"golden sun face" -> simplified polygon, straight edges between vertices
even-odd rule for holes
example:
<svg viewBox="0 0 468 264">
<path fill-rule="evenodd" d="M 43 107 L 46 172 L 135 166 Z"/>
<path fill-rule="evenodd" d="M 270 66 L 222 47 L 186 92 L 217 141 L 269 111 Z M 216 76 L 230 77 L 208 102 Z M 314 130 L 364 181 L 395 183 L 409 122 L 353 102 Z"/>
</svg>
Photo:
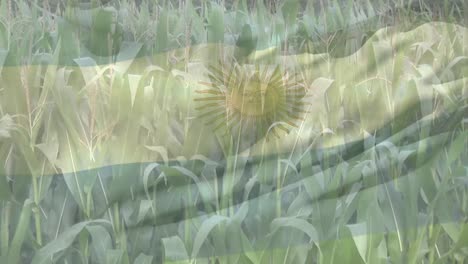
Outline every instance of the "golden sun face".
<svg viewBox="0 0 468 264">
<path fill-rule="evenodd" d="M 272 68 L 268 66 L 252 68 L 244 65 L 235 64 L 230 66 L 211 67 L 209 75 L 210 83 L 202 83 L 209 88 L 195 91 L 201 95 L 194 100 L 199 104 L 196 108 L 199 113 L 199 117 L 204 119 L 206 124 L 213 126 L 216 131 L 257 141 L 262 138 L 272 136 L 279 137 L 281 133 L 289 133 L 291 127 L 296 127 L 301 120 L 307 103 L 303 100 L 307 95 L 306 87 L 296 76 L 292 77 L 282 72 L 279 67 Z"/>
</svg>

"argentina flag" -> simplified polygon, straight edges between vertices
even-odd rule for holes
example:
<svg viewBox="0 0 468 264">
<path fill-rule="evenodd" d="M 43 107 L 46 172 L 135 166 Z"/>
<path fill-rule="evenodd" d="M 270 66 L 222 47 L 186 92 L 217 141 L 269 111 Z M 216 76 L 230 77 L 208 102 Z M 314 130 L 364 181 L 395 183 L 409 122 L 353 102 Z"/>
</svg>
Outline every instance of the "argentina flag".
<svg viewBox="0 0 468 264">
<path fill-rule="evenodd" d="M 1 0 L 0 13 L 0 263 L 122 263 L 252 264 L 287 263 L 464 263 L 468 261 L 468 25 L 468 1 L 407 0 L 271 0 L 266 1 L 227 0 Z"/>
</svg>

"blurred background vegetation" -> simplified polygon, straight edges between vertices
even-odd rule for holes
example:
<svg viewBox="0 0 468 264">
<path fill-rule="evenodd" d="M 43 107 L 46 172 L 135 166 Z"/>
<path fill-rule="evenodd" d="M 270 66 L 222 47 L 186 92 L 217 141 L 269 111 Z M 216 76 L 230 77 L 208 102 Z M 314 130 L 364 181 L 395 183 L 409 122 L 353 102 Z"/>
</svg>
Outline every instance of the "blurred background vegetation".
<svg viewBox="0 0 468 264">
<path fill-rule="evenodd" d="M 11 63 L 33 62 L 39 55 L 43 61 L 46 54 L 51 54 L 56 47 L 59 39 L 66 43 L 60 57 L 60 64 L 72 64 L 75 57 L 91 56 L 100 63 L 108 63 L 108 59 L 99 58 L 115 55 L 128 46 L 132 53 L 136 53 L 140 56 L 151 55 L 187 46 L 218 42 L 227 45 L 240 45 L 239 39 L 253 39 L 246 49 L 262 49 L 273 47 L 289 54 L 329 52 L 335 56 L 344 56 L 355 51 L 377 30 L 386 26 L 397 26 L 402 30 L 409 30 L 425 22 L 440 21 L 455 23 L 463 23 L 467 4 L 460 0 L 454 1 L 371 1 L 367 0 L 353 1 L 304 1 L 294 0 L 272 1 L 164 1 L 82 1 L 62 0 L 22 1 L 4 0 L 1 7 L 3 25 L 1 47 L 18 50 Z M 7 47 L 7 43 L 22 43 L 11 47 Z M 133 54 L 125 56 L 131 58 Z"/>
</svg>

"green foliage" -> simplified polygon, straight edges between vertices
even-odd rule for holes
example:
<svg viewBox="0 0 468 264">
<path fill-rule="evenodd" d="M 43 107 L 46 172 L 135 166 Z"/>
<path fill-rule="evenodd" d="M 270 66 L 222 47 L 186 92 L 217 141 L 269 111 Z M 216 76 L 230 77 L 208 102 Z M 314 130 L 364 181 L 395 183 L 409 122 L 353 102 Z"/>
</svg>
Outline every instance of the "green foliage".
<svg viewBox="0 0 468 264">
<path fill-rule="evenodd" d="M 467 146 L 467 29 L 454 23 L 425 23 L 436 17 L 463 25 L 461 3 L 444 1 L 443 9 L 436 9 L 436 2 L 419 1 L 383 3 L 340 1 L 188 1 L 93 1 L 79 4 L 75 1 L 17 1 L 0 2 L 0 251 L 0 263 L 389 263 L 465 263 L 467 255 Z M 270 68 L 284 71 L 272 80 L 279 83 L 287 79 L 304 104 L 304 114 L 297 123 L 289 120 L 301 106 L 286 107 L 287 114 L 271 121 L 266 133 L 274 133 L 289 124 L 292 128 L 272 137 L 250 139 L 241 147 L 239 134 L 213 130 L 199 114 L 207 108 L 224 118 L 227 85 L 243 86 L 251 76 L 264 76 Z M 209 94 L 207 105 L 195 104 L 198 94 Z M 236 63 L 246 72 L 225 70 Z M 208 89 L 214 80 L 221 84 L 218 90 Z M 229 127 L 243 123 L 236 119 Z"/>
</svg>

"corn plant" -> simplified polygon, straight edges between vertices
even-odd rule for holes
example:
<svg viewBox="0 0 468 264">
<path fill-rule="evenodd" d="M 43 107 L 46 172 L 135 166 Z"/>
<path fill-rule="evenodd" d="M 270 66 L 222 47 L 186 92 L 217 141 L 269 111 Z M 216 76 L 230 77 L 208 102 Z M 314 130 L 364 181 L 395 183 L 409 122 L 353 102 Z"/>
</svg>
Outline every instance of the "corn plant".
<svg viewBox="0 0 468 264">
<path fill-rule="evenodd" d="M 5 0 L 0 3 L 0 219 L 0 263 L 390 263 L 465 263 L 468 254 L 467 227 L 467 91 L 466 4 L 461 1 L 304 1 L 294 0 L 260 1 L 230 0 L 99 1 L 49 0 L 45 1 Z"/>
</svg>

